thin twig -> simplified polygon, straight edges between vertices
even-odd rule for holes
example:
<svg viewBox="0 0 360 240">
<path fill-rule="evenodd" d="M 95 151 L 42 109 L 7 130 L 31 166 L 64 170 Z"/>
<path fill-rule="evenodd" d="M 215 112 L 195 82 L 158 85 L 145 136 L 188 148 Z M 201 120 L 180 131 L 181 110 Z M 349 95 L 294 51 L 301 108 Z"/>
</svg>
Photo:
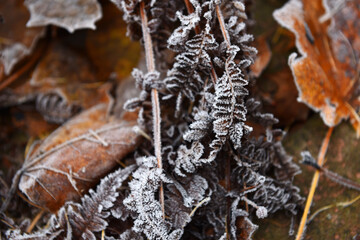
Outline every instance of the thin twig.
<svg viewBox="0 0 360 240">
<path fill-rule="evenodd" d="M 298 240 L 302 239 L 304 232 L 307 219 L 307 218 L 313 198 L 318 182 L 320 174 L 320 170 L 317 170 L 314 175 L 313 178 L 310 189 L 307 199 L 305 207 L 300 224 L 298 230 L 296 238 L 296 240 Z M 319 153 L 318 158 L 317 164 L 322 167 L 324 160 L 327 150 L 332 132 L 334 127 L 330 127 L 324 139 Z"/>
<path fill-rule="evenodd" d="M 157 162 L 158 168 L 162 169 L 161 144 L 161 124 L 160 109 L 160 105 L 158 93 L 157 89 L 152 89 L 151 94 L 153 118 L 154 143 L 155 153 L 156 159 L 157 157 Z M 148 72 L 155 72 L 155 62 L 153 50 L 151 37 L 148 28 L 148 22 L 146 13 L 145 8 L 145 4 L 143 0 L 140 4 L 140 11 L 142 26 L 142 30 L 144 41 L 145 55 Z M 161 181 L 159 192 L 159 197 L 163 215 L 163 219 L 165 219 L 165 214 L 164 195 L 163 184 Z"/>
</svg>

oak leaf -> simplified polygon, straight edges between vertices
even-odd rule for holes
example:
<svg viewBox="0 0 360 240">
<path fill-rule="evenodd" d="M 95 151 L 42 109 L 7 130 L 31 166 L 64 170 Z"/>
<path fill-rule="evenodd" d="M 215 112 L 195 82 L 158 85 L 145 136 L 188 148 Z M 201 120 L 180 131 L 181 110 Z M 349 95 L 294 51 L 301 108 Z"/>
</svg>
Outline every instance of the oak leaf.
<svg viewBox="0 0 360 240">
<path fill-rule="evenodd" d="M 356 59 L 359 59 L 360 51 L 360 47 L 358 34 L 359 24 L 360 10 L 355 1 L 344 1 L 343 6 L 338 9 L 330 9 L 330 6 L 334 7 L 334 1 L 326 1 L 328 12 L 324 15 L 329 17 L 322 17 L 324 13 L 324 8 L 320 0 L 311 1 L 291 0 L 285 5 L 273 13 L 274 17 L 281 25 L 294 33 L 296 37 L 296 45 L 302 56 L 298 58 L 296 53 L 291 54 L 289 58 L 289 64 L 293 74 L 299 93 L 299 101 L 306 103 L 309 107 L 318 112 L 327 126 L 336 126 L 342 119 L 346 119 L 350 117 L 351 122 L 359 135 L 360 133 L 360 119 L 356 111 L 360 108 L 359 94 L 359 64 Z M 331 25 L 329 21 L 324 21 L 331 19 Z"/>
</svg>

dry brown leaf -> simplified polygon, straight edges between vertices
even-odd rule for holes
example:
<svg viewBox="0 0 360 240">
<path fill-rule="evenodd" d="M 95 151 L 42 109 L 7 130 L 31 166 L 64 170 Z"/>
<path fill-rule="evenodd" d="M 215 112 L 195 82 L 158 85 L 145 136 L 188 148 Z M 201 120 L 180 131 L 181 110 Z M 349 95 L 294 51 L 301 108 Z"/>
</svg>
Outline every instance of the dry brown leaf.
<svg viewBox="0 0 360 240">
<path fill-rule="evenodd" d="M 95 185 L 99 179 L 115 168 L 119 160 L 135 149 L 140 142 L 140 136 L 132 129 L 136 124 L 136 114 L 129 118 L 115 119 L 107 117 L 108 105 L 104 104 L 99 104 L 75 117 L 50 135 L 44 141 L 41 145 L 34 144 L 29 152 L 22 169 L 20 170 L 22 173 L 19 185 L 19 189 L 28 199 L 32 204 L 51 211 L 55 211 L 61 207 L 66 201 L 77 201 L 87 190 Z"/>
<path fill-rule="evenodd" d="M 27 10 L 23 5 L 23 1 L 19 0 L 12 0 L 10 1 L 1 1 L 0 6 L 0 11 L 3 21 L 0 25 L 0 60 L 5 74 L 8 75 L 16 64 L 23 58 L 31 53 L 39 39 L 43 36 L 45 32 L 43 27 L 30 28 L 26 28 L 26 23 L 29 17 L 29 14 Z"/>
<path fill-rule="evenodd" d="M 305 121 L 307 118 L 309 110 L 304 104 L 296 101 L 297 95 L 297 90 L 295 85 L 293 82 L 293 78 L 290 69 L 286 68 L 275 72 L 267 72 L 263 74 L 259 82 L 259 84 L 264 101 L 263 106 L 265 111 L 273 113 L 275 117 L 279 119 L 279 123 L 285 126 L 290 126 L 293 122 L 298 121 Z"/>
<path fill-rule="evenodd" d="M 289 58 L 289 64 L 293 73 L 299 93 L 299 100 L 305 103 L 320 114 L 326 125 L 331 126 L 335 126 L 343 119 L 350 118 L 358 134 L 360 134 L 360 120 L 356 111 L 360 107 L 359 94 L 359 64 L 352 61 L 360 54 L 360 47 L 357 23 L 360 16 L 360 10 L 358 4 L 356 5 L 355 1 L 346 1 L 341 11 L 336 12 L 331 16 L 332 26 L 328 33 L 329 22 L 322 22 L 318 19 L 324 14 L 324 9 L 321 0 L 310 1 L 292 0 L 280 9 L 274 12 L 275 19 L 284 27 L 293 32 L 296 36 L 296 45 L 302 56 L 297 58 L 295 53 L 291 54 Z M 338 43 L 340 38 L 341 44 Z"/>
<path fill-rule="evenodd" d="M 121 11 L 109 2 L 104 2 L 103 7 L 104 17 L 96 24 L 97 30 L 95 31 L 88 31 L 86 35 L 86 51 L 91 61 L 95 66 L 98 74 L 97 75 L 99 79 L 104 80 L 108 79 L 108 78 L 111 73 L 115 73 L 119 79 L 129 76 L 133 68 L 136 67 L 141 55 L 140 43 L 131 41 L 126 35 L 127 24 L 123 20 Z"/>
<path fill-rule="evenodd" d="M 51 24 L 67 29 L 71 33 L 78 29 L 89 28 L 94 29 L 96 28 L 94 23 L 102 17 L 101 7 L 97 0 L 26 0 L 25 3 L 31 14 L 31 17 L 27 24 L 28 27 L 40 26 L 45 26 Z"/>
<path fill-rule="evenodd" d="M 255 61 L 250 67 L 252 73 L 255 77 L 259 77 L 263 71 L 267 66 L 269 63 L 271 59 L 272 53 L 266 40 L 265 36 L 264 36 L 256 38 L 254 44 L 255 46 L 258 51 Z"/>
<path fill-rule="evenodd" d="M 36 98 L 36 106 L 38 111 L 50 122 L 62 123 L 71 117 L 82 109 L 86 109 L 100 103 L 108 103 L 112 101 L 109 92 L 112 84 L 106 83 L 98 82 L 92 67 L 88 60 L 83 56 L 70 49 L 61 43 L 56 42 L 51 45 L 46 54 L 41 60 L 34 71 L 30 80 L 23 84 L 7 90 L 0 95 L 1 102 L 0 105 L 5 106 L 17 105 L 29 100 Z"/>
</svg>

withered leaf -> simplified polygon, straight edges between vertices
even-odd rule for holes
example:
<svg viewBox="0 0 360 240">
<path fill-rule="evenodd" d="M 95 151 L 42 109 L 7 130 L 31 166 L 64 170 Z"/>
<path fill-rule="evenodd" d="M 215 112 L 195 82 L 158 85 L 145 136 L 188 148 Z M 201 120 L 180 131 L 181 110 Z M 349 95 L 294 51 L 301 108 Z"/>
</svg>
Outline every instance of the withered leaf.
<svg viewBox="0 0 360 240">
<path fill-rule="evenodd" d="M 106 80 L 113 71 L 119 79 L 129 76 L 132 70 L 137 64 L 140 58 L 140 43 L 131 41 L 126 35 L 126 24 L 122 18 L 122 14 L 121 11 L 109 2 L 104 2 L 103 6 L 102 4 L 104 16 L 100 21 L 96 23 L 97 31 L 88 31 L 86 37 L 86 50 L 89 57 L 96 68 L 98 74 L 97 75 L 100 80 Z"/>
<path fill-rule="evenodd" d="M 43 27 L 30 28 L 26 28 L 26 22 L 29 17 L 29 13 L 23 5 L 23 1 L 19 0 L 13 0 L 11 1 L 1 1 L 0 6 L 0 11 L 3 21 L 0 28 L 0 61 L 3 66 L 5 74 L 8 75 L 16 64 L 23 58 L 31 53 L 39 39 L 43 36 L 45 32 Z"/>
<path fill-rule="evenodd" d="M 108 105 L 104 104 L 99 104 L 75 117 L 50 135 L 41 145 L 33 145 L 33 149 L 29 153 L 21 170 L 23 172 L 20 180 L 19 187 L 20 191 L 35 205 L 51 211 L 55 211 L 61 207 L 68 200 L 77 201 L 89 188 L 94 186 L 98 180 L 109 172 L 117 165 L 117 161 L 135 149 L 140 141 L 140 136 L 133 131 L 133 127 L 136 123 L 136 116 L 131 119 L 115 119 L 107 117 Z"/>
<path fill-rule="evenodd" d="M 256 48 L 258 51 L 254 64 L 250 66 L 251 71 L 252 73 L 255 77 L 259 77 L 269 63 L 272 55 L 272 53 L 266 40 L 265 36 L 261 36 L 256 39 L 254 43 Z"/>
<path fill-rule="evenodd" d="M 358 97 L 360 93 L 358 89 L 359 81 L 359 66 L 357 60 L 360 53 L 360 47 L 358 34 L 360 10 L 358 5 L 353 1 L 346 1 L 345 5 L 340 10 L 334 11 L 331 15 L 331 26 L 329 30 L 329 21 L 321 21 L 321 17 L 324 13 L 324 9 L 321 0 L 311 1 L 292 0 L 280 9 L 274 12 L 275 19 L 283 26 L 293 32 L 296 36 L 296 45 L 302 56 L 297 59 L 295 53 L 291 54 L 289 58 L 289 64 L 293 73 L 299 93 L 299 100 L 305 103 L 320 114 L 326 125 L 333 126 L 337 124 L 343 119 L 350 118 L 358 134 L 360 134 L 360 121 L 356 111 L 360 105 Z"/>
<path fill-rule="evenodd" d="M 32 99 L 36 99 L 36 108 L 48 121 L 58 123 L 64 122 L 82 109 L 86 109 L 100 103 L 107 103 L 111 102 L 111 98 L 108 92 L 111 88 L 110 84 L 98 82 L 90 62 L 86 58 L 59 42 L 56 42 L 51 45 L 46 54 L 41 60 L 34 71 L 30 80 L 23 84 L 12 88 L 0 94 L 1 101 L 0 105 L 5 106 L 17 105 Z"/>
<path fill-rule="evenodd" d="M 95 29 L 94 23 L 102 17 L 101 7 L 97 0 L 30 0 L 26 0 L 25 3 L 31 14 L 31 17 L 27 24 L 28 27 L 39 26 L 45 26 L 51 24 L 67 29 L 71 33 L 78 29 L 88 28 Z"/>
</svg>

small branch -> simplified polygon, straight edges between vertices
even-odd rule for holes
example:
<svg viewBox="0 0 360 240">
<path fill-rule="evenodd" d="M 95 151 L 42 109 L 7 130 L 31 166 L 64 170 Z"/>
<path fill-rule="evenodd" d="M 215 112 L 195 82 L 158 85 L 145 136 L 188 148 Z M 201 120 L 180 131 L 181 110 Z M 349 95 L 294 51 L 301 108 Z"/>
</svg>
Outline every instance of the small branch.
<svg viewBox="0 0 360 240">
<path fill-rule="evenodd" d="M 298 230 L 296 238 L 296 240 L 298 240 L 302 239 L 304 233 L 305 225 L 307 221 L 307 217 L 311 206 L 314 195 L 318 182 L 320 174 L 320 170 L 317 170 L 314 175 L 313 178 L 310 189 L 307 199 L 305 207 L 300 224 Z M 327 150 L 332 132 L 334 127 L 330 127 L 332 128 L 329 128 L 327 133 L 324 139 L 319 153 L 318 158 L 317 164 L 321 167 L 322 167 Z"/>
<path fill-rule="evenodd" d="M 152 89 L 151 94 L 153 118 L 154 143 L 155 153 L 156 159 L 157 157 L 157 162 L 158 168 L 162 169 L 161 145 L 161 124 L 160 109 L 160 105 L 158 93 L 157 89 Z M 144 44 L 146 59 L 146 64 L 149 72 L 155 72 L 155 62 L 151 38 L 148 27 L 148 22 L 145 10 L 145 4 L 143 0 L 140 4 L 140 11 Z M 163 216 L 165 220 L 165 215 L 164 194 L 163 185 L 161 182 L 159 191 L 159 195 Z"/>
</svg>

